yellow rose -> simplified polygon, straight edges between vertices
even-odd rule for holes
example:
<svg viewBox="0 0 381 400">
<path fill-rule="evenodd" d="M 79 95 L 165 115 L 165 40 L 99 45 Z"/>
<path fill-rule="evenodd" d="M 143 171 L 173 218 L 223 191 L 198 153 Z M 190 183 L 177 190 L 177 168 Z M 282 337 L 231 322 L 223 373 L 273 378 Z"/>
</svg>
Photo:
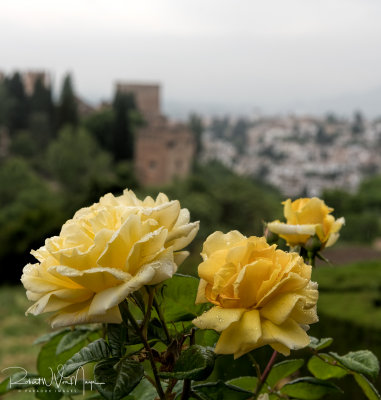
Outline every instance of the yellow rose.
<svg viewBox="0 0 381 400">
<path fill-rule="evenodd" d="M 278 220 L 267 224 L 268 229 L 272 232 L 277 234 L 281 237 L 285 239 L 290 246 L 304 245 L 311 236 L 317 235 L 322 244 L 322 248 L 331 246 L 336 243 L 339 237 L 339 232 L 345 221 L 343 217 L 336 220 L 330 213 L 334 210 L 328 207 L 321 199 L 315 198 L 301 198 L 294 201 L 293 202 L 289 199 L 284 202 L 284 213 L 287 223 L 283 223 Z"/>
<path fill-rule="evenodd" d="M 310 341 L 306 331 L 311 323 L 317 322 L 316 305 L 318 297 L 317 284 L 311 281 L 311 266 L 305 264 L 299 255 L 278 250 L 275 245 L 269 246 L 264 238 L 252 237 L 247 238 L 237 231 L 232 231 L 226 234 L 216 232 L 208 237 L 204 244 L 202 256 L 204 261 L 199 265 L 198 271 L 200 279 L 196 303 L 212 302 L 215 306 L 194 320 L 193 324 L 202 329 L 213 329 L 221 333 L 215 351 L 221 354 L 234 354 L 235 359 L 254 349 L 267 344 L 284 355 L 289 355 L 291 349 L 299 349 L 308 345 Z"/>
<path fill-rule="evenodd" d="M 80 209 L 74 216 L 63 225 L 60 235 L 46 240 L 45 245 L 32 253 L 40 263 L 25 265 L 21 280 L 27 291 L 27 298 L 35 303 L 26 311 L 35 315 L 45 312 L 56 312 L 51 319 L 52 327 L 97 322 L 117 323 L 121 321 L 118 305 L 131 293 L 146 285 L 155 285 L 173 276 L 178 266 L 187 256 L 188 252 L 180 251 L 194 239 L 199 227 L 199 222 L 191 223 L 188 209 L 181 209 L 178 201 L 169 201 L 166 195 L 160 193 L 155 200 L 148 196 L 143 201 L 139 200 L 132 191 L 125 190 L 122 196 L 115 197 L 111 194 L 106 195 L 90 207 Z"/>
</svg>

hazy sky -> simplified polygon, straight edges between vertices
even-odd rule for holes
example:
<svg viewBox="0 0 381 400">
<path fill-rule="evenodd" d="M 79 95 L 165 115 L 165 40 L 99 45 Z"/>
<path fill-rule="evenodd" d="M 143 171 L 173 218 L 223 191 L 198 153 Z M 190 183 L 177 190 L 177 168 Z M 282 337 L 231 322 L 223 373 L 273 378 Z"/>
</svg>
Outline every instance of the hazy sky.
<svg viewBox="0 0 381 400">
<path fill-rule="evenodd" d="M 163 86 L 163 99 L 168 107 L 210 106 L 249 109 L 259 108 L 265 111 L 285 111 L 330 105 L 340 107 L 352 98 L 360 108 L 381 98 L 381 0 L 134 0 L 0 0 L 0 69 L 9 72 L 15 69 L 46 69 L 52 72 L 57 83 L 65 71 L 73 72 L 77 91 L 87 99 L 94 100 L 110 97 L 115 80 L 146 81 L 159 81 Z"/>
</svg>

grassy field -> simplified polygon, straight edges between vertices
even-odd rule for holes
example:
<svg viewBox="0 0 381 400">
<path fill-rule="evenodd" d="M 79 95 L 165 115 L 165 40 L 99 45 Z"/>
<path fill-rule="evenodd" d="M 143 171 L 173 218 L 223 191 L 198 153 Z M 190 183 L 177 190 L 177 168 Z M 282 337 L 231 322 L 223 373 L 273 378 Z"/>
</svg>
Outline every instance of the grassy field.
<svg viewBox="0 0 381 400">
<path fill-rule="evenodd" d="M 31 303 L 27 299 L 25 295 L 25 290 L 22 286 L 14 287 L 4 286 L 0 288 L 0 338 L 1 342 L 0 351 L 0 382 L 10 374 L 1 372 L 3 369 L 13 366 L 22 367 L 31 372 L 36 372 L 36 361 L 40 346 L 32 344 L 36 338 L 50 330 L 46 316 L 33 317 L 35 316 L 24 317 L 25 311 Z M 4 398 L 8 399 L 25 400 L 33 398 L 31 393 L 15 392 L 7 394 Z"/>
<path fill-rule="evenodd" d="M 360 262 L 338 267 L 325 266 L 316 268 L 313 272 L 313 279 L 319 283 L 319 312 L 329 317 L 349 322 L 367 329 L 376 329 L 381 331 L 381 261 L 369 261 L 367 262 Z"/>
<path fill-rule="evenodd" d="M 321 323 L 316 325 L 311 332 L 328 333 L 343 344 L 342 349 L 346 351 L 369 347 L 381 359 L 381 313 L 381 261 L 371 261 L 358 263 L 337 267 L 326 266 L 315 269 L 313 273 L 313 279 L 319 283 L 320 296 L 318 310 L 321 317 Z M 33 345 L 35 338 L 51 330 L 46 316 L 35 317 L 33 316 L 25 317 L 24 313 L 30 304 L 25 296 L 25 290 L 21 287 L 1 286 L 0 291 L 0 381 L 9 375 L 1 372 L 5 368 L 12 366 L 20 366 L 31 372 L 36 372 L 36 360 L 40 345 Z M 32 398 L 30 393 L 15 393 L 6 395 L 4 399 L 26 400 Z M 320 326 L 323 330 L 315 331 Z"/>
</svg>

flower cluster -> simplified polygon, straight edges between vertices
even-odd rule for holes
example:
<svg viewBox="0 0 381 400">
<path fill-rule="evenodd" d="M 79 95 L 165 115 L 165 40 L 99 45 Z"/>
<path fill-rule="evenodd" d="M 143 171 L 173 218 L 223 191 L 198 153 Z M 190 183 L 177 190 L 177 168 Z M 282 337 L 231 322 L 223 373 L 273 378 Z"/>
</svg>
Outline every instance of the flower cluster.
<svg viewBox="0 0 381 400">
<path fill-rule="evenodd" d="M 185 251 L 180 251 L 192 241 L 200 227 L 198 222 L 191 223 L 188 209 L 181 209 L 179 201 L 169 201 L 166 195 L 160 193 L 155 200 L 147 196 L 143 201 L 139 200 L 132 191 L 126 191 L 119 198 L 107 193 L 99 202 L 90 207 L 81 209 L 68 221 L 63 225 L 60 235 L 46 240 L 45 245 L 38 250 L 32 252 L 39 262 L 25 266 L 21 280 L 27 290 L 28 299 L 36 302 L 26 311 L 35 315 L 45 312 L 56 312 L 50 320 L 53 327 L 96 322 L 120 323 L 121 317 L 118 306 L 128 295 L 146 285 L 155 285 L 173 276 L 178 266 L 189 254 Z"/>
</svg>

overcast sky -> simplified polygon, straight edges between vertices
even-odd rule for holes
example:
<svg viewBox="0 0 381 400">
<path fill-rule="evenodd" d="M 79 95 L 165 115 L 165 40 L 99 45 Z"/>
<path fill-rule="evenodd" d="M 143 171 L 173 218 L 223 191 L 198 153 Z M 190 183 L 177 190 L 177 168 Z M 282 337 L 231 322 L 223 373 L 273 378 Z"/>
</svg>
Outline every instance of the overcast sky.
<svg viewBox="0 0 381 400">
<path fill-rule="evenodd" d="M 115 80 L 142 81 L 159 81 L 163 87 L 163 98 L 167 109 L 176 106 L 187 108 L 230 108 L 234 111 L 258 108 L 264 111 L 283 112 L 307 109 L 321 111 L 326 107 L 337 107 L 338 112 L 356 106 L 365 110 L 378 107 L 377 99 L 381 100 L 381 0 L 141 0 L 137 1 L 123 0 L 0 0 L 0 70 L 10 72 L 15 69 L 45 69 L 51 71 L 56 82 L 60 82 L 63 74 L 68 70 L 74 74 L 76 88 L 80 95 L 92 101 L 110 97 Z"/>
</svg>

